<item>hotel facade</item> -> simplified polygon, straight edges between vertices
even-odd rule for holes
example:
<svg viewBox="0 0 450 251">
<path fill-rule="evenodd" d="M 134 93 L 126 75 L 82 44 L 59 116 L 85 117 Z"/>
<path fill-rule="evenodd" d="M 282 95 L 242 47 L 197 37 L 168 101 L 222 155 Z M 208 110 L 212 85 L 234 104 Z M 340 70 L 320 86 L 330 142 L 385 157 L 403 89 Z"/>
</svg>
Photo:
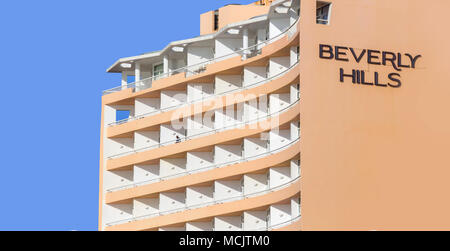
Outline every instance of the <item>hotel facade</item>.
<svg viewBox="0 0 450 251">
<path fill-rule="evenodd" d="M 450 7 L 449 1 L 391 0 L 263 0 L 247 5 L 230 5 L 200 15 L 200 36 L 170 43 L 162 50 L 120 59 L 106 71 L 122 75 L 122 85 L 103 92 L 102 103 L 100 161 L 99 231 L 271 231 L 329 230 L 450 230 L 450 159 L 447 152 L 450 147 L 450 66 L 448 62 L 450 35 L 445 32 L 448 23 L 443 12 Z"/>
</svg>

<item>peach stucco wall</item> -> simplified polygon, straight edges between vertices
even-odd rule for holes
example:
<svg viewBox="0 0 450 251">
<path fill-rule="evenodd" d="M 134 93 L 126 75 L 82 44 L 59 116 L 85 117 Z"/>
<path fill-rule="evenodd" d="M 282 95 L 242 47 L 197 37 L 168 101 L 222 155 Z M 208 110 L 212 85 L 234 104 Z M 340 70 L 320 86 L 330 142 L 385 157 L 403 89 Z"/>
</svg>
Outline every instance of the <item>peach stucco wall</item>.
<svg viewBox="0 0 450 251">
<path fill-rule="evenodd" d="M 302 164 L 302 230 L 429 230 L 450 229 L 450 201 L 448 195 L 450 191 L 450 160 L 448 152 L 450 148 L 450 78 L 448 18 L 446 13 L 450 7 L 450 1 L 392 0 L 363 1 L 357 0 L 333 0 L 330 26 L 315 24 L 315 0 L 302 0 L 301 32 L 301 108 L 302 140 L 301 144 Z M 358 65 L 349 53 L 345 57 L 349 58 L 350 62 L 319 59 L 319 43 L 336 46 L 353 47 L 359 52 L 363 49 L 369 49 L 422 55 L 415 69 L 403 69 L 400 73 L 390 66 L 369 65 L 365 56 Z M 373 81 L 373 73 L 378 72 L 382 81 L 387 82 L 386 76 L 390 73 L 401 74 L 402 87 L 398 88 L 382 87 L 354 84 L 347 78 L 345 83 L 339 82 L 339 70 L 342 66 L 348 74 L 353 69 L 366 70 Z M 408 64 L 406 57 L 403 63 Z"/>
<path fill-rule="evenodd" d="M 210 11 L 200 15 L 200 35 L 203 35 L 210 34 L 215 32 L 214 27 L 214 19 L 215 11 Z"/>
</svg>

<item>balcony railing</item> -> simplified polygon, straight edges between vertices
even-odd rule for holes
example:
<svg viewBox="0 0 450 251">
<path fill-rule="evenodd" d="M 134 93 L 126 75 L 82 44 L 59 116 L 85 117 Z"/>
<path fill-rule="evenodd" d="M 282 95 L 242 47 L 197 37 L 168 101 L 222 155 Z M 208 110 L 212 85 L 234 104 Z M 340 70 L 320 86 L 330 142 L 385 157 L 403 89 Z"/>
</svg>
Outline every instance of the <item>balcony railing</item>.
<svg viewBox="0 0 450 251">
<path fill-rule="evenodd" d="M 261 81 L 239 88 L 232 90 L 214 94 L 209 96 L 200 98 L 198 99 L 192 100 L 188 102 L 172 106 L 161 109 L 156 110 L 140 115 L 121 120 L 108 124 L 108 126 L 120 125 L 132 121 L 141 119 L 158 114 L 190 105 L 199 102 L 206 102 L 218 97 L 250 89 L 262 85 L 279 78 L 289 71 L 294 68 L 298 65 L 299 61 L 297 61 L 287 69 L 271 77 Z"/>
<path fill-rule="evenodd" d="M 269 193 L 278 191 L 288 187 L 299 180 L 301 176 L 297 175 L 296 177 L 281 185 L 261 191 L 246 194 L 242 194 L 238 196 L 231 197 L 218 200 L 214 199 L 212 201 L 189 206 L 185 206 L 170 210 L 163 211 L 146 215 L 113 222 L 105 224 L 108 226 L 112 226 L 124 224 L 143 220 L 165 215 L 177 213 L 178 212 L 192 210 L 209 206 L 231 202 L 268 194 Z"/>
<path fill-rule="evenodd" d="M 175 174 L 148 180 L 134 183 L 129 185 L 121 186 L 113 188 L 107 190 L 109 193 L 138 187 L 154 183 L 168 180 L 180 177 L 194 174 L 228 166 L 250 161 L 266 157 L 266 156 L 270 156 L 277 153 L 282 151 L 296 144 L 300 140 L 300 136 L 298 138 L 281 147 L 271 151 L 264 153 L 248 157 L 242 157 L 241 159 L 227 162 L 213 165 L 206 167 L 201 168 L 187 171 Z"/>
<path fill-rule="evenodd" d="M 287 110 L 288 110 L 298 104 L 300 100 L 299 96 L 296 101 L 288 106 L 278 111 L 265 116 L 250 120 L 246 120 L 242 122 L 216 129 L 188 136 L 182 139 L 178 139 L 164 142 L 160 143 L 150 146 L 118 154 L 113 155 L 108 157 L 108 159 L 113 159 L 139 153 L 148 150 L 163 147 L 161 146 L 166 146 L 178 143 L 180 143 L 184 140 L 185 141 L 218 133 L 227 130 L 235 129 L 250 124 L 258 122 L 272 118 L 277 116 Z"/>
<path fill-rule="evenodd" d="M 293 218 L 287 221 L 280 223 L 272 225 L 266 227 L 251 229 L 243 229 L 243 231 L 270 231 L 278 229 L 292 224 L 300 220 L 301 219 L 301 215 L 298 216 Z"/>
<path fill-rule="evenodd" d="M 201 73 L 205 71 L 207 65 L 221 61 L 229 58 L 235 56 L 241 56 L 247 58 L 247 59 L 260 54 L 263 47 L 281 38 L 282 36 L 287 34 L 290 39 L 297 31 L 298 18 L 292 25 L 276 36 L 255 45 L 235 51 L 229 54 L 218 57 L 199 63 L 187 66 L 156 76 L 144 79 L 130 84 L 124 85 L 107 90 L 103 91 L 103 95 L 106 95 L 117 92 L 127 89 L 133 88 L 133 92 L 136 92 L 151 88 L 153 81 L 164 78 L 181 73 L 185 73 L 187 77 L 188 76 L 196 75 Z"/>
<path fill-rule="evenodd" d="M 327 20 L 329 19 L 325 19 L 317 18 L 316 20 L 317 24 L 322 24 L 327 25 L 329 21 Z"/>
</svg>

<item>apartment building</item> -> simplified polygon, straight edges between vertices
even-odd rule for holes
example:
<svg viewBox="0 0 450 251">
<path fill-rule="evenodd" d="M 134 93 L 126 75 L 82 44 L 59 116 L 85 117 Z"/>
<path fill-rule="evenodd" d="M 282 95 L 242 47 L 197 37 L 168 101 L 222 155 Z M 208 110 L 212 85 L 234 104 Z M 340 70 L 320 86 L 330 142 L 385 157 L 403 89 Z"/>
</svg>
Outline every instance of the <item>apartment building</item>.
<svg viewBox="0 0 450 251">
<path fill-rule="evenodd" d="M 171 43 L 163 50 L 119 60 L 107 70 L 122 75 L 122 85 L 104 92 L 103 101 L 100 221 L 99 230 L 180 230 L 227 231 L 231 230 L 262 231 L 276 229 L 299 229 L 300 211 L 300 183 L 299 72 L 298 63 L 299 34 L 298 26 L 300 1 L 259 1 L 249 5 L 229 5 L 201 16 L 201 36 Z"/>
<path fill-rule="evenodd" d="M 121 74 L 121 85 L 103 92 L 102 102 L 99 210 L 99 231 L 268 231 L 335 230 L 436 229 L 450 228 L 449 201 L 442 199 L 450 189 L 445 179 L 450 173 L 450 162 L 443 152 L 450 147 L 450 120 L 434 111 L 450 101 L 441 98 L 449 91 L 448 85 L 438 84 L 450 79 L 448 74 L 434 74 L 449 65 L 438 60 L 436 46 L 449 40 L 449 35 L 441 33 L 432 41 L 425 41 L 423 34 L 433 34 L 434 29 L 443 28 L 444 22 L 436 22 L 432 29 L 427 25 L 433 13 L 423 12 L 424 1 L 300 0 L 264 0 L 248 5 L 229 5 L 201 15 L 200 36 L 170 43 L 162 50 L 120 59 L 108 68 L 108 72 Z M 438 11 L 438 7 L 432 4 L 426 7 Z M 433 123 L 433 130 L 423 119 Z"/>
</svg>

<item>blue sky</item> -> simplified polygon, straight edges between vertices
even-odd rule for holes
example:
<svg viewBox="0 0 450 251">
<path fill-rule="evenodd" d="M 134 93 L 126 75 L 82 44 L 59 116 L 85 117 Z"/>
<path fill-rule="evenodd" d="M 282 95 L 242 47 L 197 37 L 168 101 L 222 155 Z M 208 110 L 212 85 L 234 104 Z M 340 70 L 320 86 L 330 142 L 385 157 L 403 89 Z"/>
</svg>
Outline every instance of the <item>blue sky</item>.
<svg viewBox="0 0 450 251">
<path fill-rule="evenodd" d="M 0 10 L 0 47 L 1 97 L 2 117 L 0 127 L 2 134 L 1 156 L 0 209 L 0 230 L 96 230 L 98 213 L 98 176 L 101 100 L 101 91 L 120 85 L 120 74 L 106 74 L 105 70 L 119 58 L 161 49 L 170 42 L 199 35 L 199 14 L 230 3 L 247 4 L 255 0 L 203 0 L 183 1 L 129 0 L 125 1 L 107 0 L 51 0 L 31 1 L 15 0 L 2 2 Z"/>
</svg>

